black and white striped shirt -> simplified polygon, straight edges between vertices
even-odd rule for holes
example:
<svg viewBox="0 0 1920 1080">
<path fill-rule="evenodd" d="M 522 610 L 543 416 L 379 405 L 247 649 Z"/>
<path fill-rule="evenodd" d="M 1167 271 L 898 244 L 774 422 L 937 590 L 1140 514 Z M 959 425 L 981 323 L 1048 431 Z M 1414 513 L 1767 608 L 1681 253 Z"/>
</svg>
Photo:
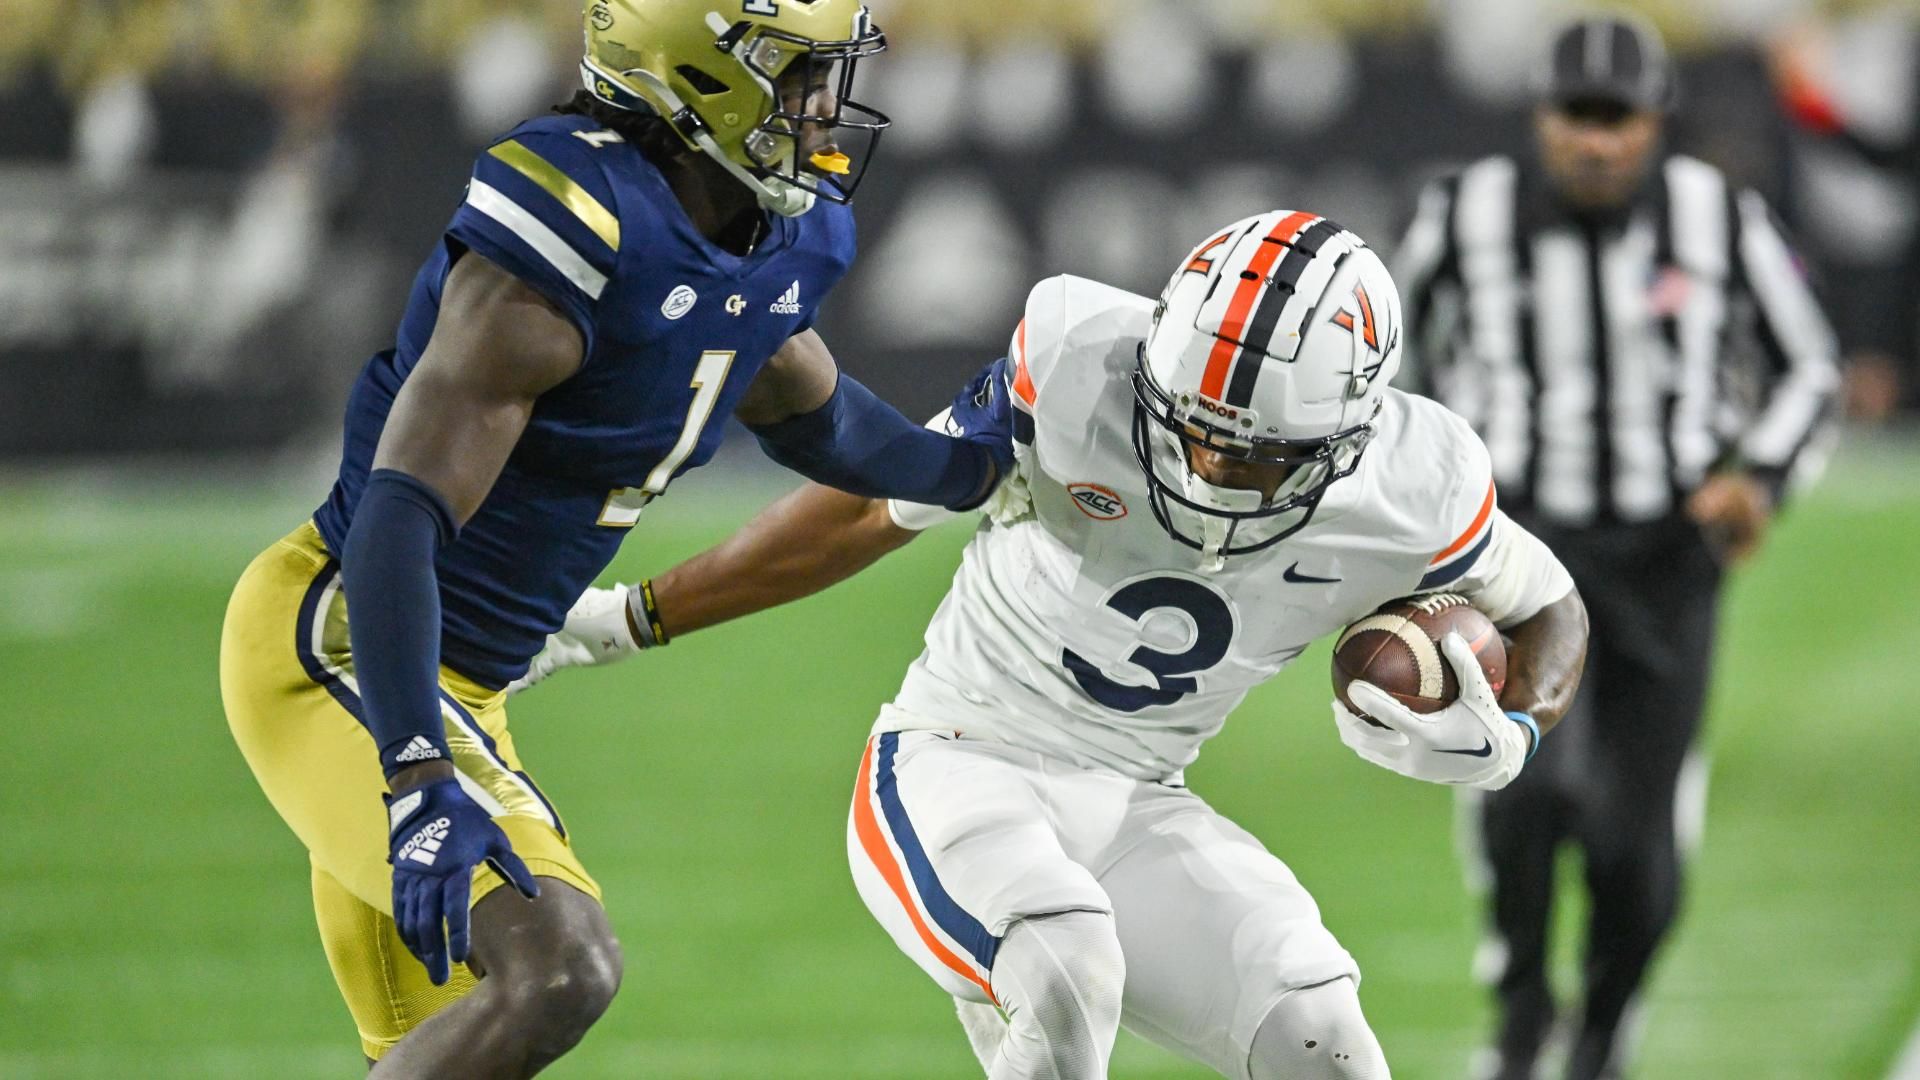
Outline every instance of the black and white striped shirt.
<svg viewBox="0 0 1920 1080">
<path fill-rule="evenodd" d="M 1558 208 L 1542 179 L 1508 157 L 1487 158 L 1428 186 L 1396 261 L 1410 335 L 1407 386 L 1434 395 L 1471 421 L 1489 447 L 1503 504 L 1561 524 L 1653 520 L 1672 512 L 1712 469 L 1749 469 L 1778 490 L 1824 421 L 1837 381 L 1835 336 L 1779 226 L 1758 193 L 1733 190 L 1717 168 L 1677 154 L 1665 159 L 1638 202 L 1612 220 L 1577 219 Z"/>
</svg>

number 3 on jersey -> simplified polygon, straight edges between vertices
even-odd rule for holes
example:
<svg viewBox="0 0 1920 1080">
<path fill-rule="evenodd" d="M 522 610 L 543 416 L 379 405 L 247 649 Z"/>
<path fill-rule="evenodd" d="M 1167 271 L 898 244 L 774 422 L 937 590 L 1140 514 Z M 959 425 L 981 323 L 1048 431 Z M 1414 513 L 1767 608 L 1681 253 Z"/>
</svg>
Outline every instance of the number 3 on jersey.
<svg viewBox="0 0 1920 1080">
<path fill-rule="evenodd" d="M 666 456 L 657 464 L 641 488 L 619 488 L 610 493 L 598 521 L 599 525 L 620 528 L 634 527 L 647 503 L 666 490 L 676 471 L 694 449 L 714 408 L 736 354 L 732 351 L 709 351 L 702 354 L 691 383 L 695 394 L 680 436 Z"/>
<path fill-rule="evenodd" d="M 1161 611 L 1183 614 L 1191 625 L 1191 640 L 1182 652 L 1167 653 L 1143 644 L 1128 657 L 1129 662 L 1153 675 L 1154 687 L 1120 684 L 1071 649 L 1063 650 L 1062 662 L 1088 696 L 1103 706 L 1123 712 L 1135 712 L 1153 705 L 1168 705 L 1200 689 L 1194 676 L 1213 667 L 1226 658 L 1235 628 L 1233 610 L 1219 592 L 1204 583 L 1185 577 L 1160 576 L 1141 579 L 1122 585 L 1107 597 L 1103 604 L 1141 625 Z"/>
</svg>

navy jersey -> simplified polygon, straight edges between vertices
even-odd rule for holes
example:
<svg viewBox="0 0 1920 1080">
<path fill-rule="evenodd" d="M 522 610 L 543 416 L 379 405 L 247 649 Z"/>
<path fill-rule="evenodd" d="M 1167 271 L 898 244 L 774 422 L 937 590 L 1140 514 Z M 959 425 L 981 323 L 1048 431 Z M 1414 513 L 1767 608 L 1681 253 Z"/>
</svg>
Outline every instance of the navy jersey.
<svg viewBox="0 0 1920 1080">
<path fill-rule="evenodd" d="M 482 684 L 500 688 L 521 674 L 580 594 L 608 564 L 645 502 L 664 491 L 674 476 L 709 460 L 721 440 L 725 419 L 771 355 L 791 336 L 811 326 L 819 303 L 854 258 L 854 226 L 849 209 L 823 201 L 801 218 L 771 217 L 756 250 L 742 257 L 717 248 L 697 231 L 658 170 L 638 150 L 583 116 L 549 116 L 528 122 L 479 156 L 464 202 L 415 281 L 394 349 L 377 354 L 362 371 L 348 401 L 342 464 L 337 483 L 314 519 L 330 550 L 341 552 L 392 401 L 429 343 L 448 270 L 467 251 L 485 256 L 542 294 L 570 318 L 586 342 L 585 361 L 577 374 L 542 396 L 494 487 L 455 541 L 441 551 L 437 567 L 443 610 L 442 663 Z"/>
</svg>

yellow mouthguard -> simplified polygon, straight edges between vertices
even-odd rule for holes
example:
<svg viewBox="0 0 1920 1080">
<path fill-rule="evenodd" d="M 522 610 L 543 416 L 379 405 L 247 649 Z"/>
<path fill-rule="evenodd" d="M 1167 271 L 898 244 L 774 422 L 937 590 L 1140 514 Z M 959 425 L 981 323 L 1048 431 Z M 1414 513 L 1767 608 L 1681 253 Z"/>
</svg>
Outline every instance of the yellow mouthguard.
<svg viewBox="0 0 1920 1080">
<path fill-rule="evenodd" d="M 851 164 L 850 159 L 846 154 L 837 152 L 829 154 L 824 152 L 812 155 L 811 160 L 812 165 L 822 171 L 838 175 L 849 175 L 851 171 Z"/>
</svg>

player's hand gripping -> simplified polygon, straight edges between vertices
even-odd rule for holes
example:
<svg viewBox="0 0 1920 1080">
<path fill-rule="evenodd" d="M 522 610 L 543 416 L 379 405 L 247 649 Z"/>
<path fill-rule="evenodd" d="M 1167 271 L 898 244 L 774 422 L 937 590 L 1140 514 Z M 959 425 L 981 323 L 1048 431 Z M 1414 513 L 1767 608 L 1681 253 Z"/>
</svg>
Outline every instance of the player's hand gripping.
<svg viewBox="0 0 1920 1080">
<path fill-rule="evenodd" d="M 443 985 L 449 980 L 451 963 L 467 961 L 470 950 L 469 907 L 472 869 L 484 861 L 528 900 L 539 896 L 539 886 L 525 864 L 513 851 L 507 837 L 490 816 L 463 791 L 456 779 L 441 779 L 386 799 L 389 812 L 393 915 L 402 942 L 424 964 L 434 985 Z"/>
<path fill-rule="evenodd" d="M 630 586 L 618 584 L 611 588 L 589 587 L 570 609 L 562 628 L 549 636 L 541 652 L 534 657 L 526 674 L 509 684 L 506 691 L 512 695 L 533 686 L 561 669 L 602 665 L 626 658 L 649 646 L 635 639 L 629 617 Z"/>
<path fill-rule="evenodd" d="M 995 467 L 994 475 L 970 506 L 979 506 L 1000 481 L 1012 474 L 1015 461 L 1011 380 L 1013 363 L 1005 356 L 988 365 L 971 379 L 954 399 L 947 412 L 946 434 L 980 445 L 988 452 Z"/>
<path fill-rule="evenodd" d="M 1414 712 L 1371 683 L 1356 681 L 1348 685 L 1347 694 L 1355 707 L 1387 727 L 1374 726 L 1335 700 L 1332 708 L 1342 741 L 1364 759 L 1407 777 L 1427 781 L 1496 791 L 1511 782 L 1532 754 L 1537 738 L 1527 722 L 1503 711 L 1470 646 L 1458 633 L 1448 633 L 1440 643 L 1441 651 L 1457 677 L 1460 693 L 1455 703 L 1429 715 Z"/>
</svg>

